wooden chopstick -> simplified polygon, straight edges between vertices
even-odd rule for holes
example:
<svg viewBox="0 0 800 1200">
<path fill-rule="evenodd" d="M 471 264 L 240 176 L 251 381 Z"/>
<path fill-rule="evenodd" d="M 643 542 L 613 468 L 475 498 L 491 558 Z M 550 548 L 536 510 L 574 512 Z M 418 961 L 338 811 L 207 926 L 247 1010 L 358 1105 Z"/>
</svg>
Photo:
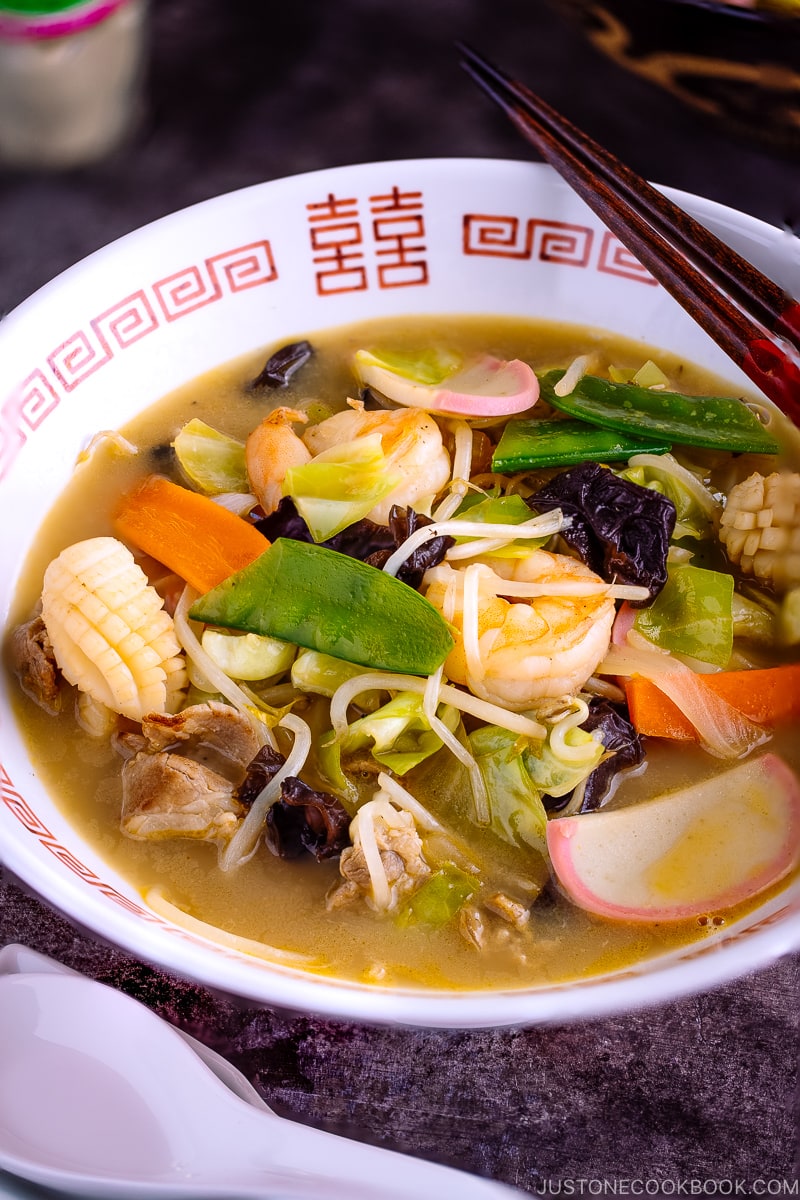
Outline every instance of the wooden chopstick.
<svg viewBox="0 0 800 1200">
<path fill-rule="evenodd" d="M 669 200 L 619 160 L 528 89 L 509 78 L 468 47 L 460 46 L 467 69 L 484 86 L 484 79 L 490 79 L 500 88 L 505 87 L 538 115 L 539 121 L 551 130 L 558 128 L 561 143 L 591 164 L 596 174 L 605 178 L 618 194 L 624 196 L 630 207 L 641 213 L 677 247 L 695 258 L 714 279 L 724 279 L 727 293 L 768 330 L 778 332 L 777 326 L 786 319 L 787 310 L 800 312 L 800 304 L 687 213 Z M 800 318 L 788 323 L 787 334 L 800 334 Z"/>
<path fill-rule="evenodd" d="M 614 233 L 745 372 L 791 419 L 800 425 L 800 304 L 694 219 L 605 150 L 525 86 L 505 75 L 470 47 L 459 45 L 463 65 L 480 87 L 500 105 L 521 132 L 559 172 Z"/>
</svg>

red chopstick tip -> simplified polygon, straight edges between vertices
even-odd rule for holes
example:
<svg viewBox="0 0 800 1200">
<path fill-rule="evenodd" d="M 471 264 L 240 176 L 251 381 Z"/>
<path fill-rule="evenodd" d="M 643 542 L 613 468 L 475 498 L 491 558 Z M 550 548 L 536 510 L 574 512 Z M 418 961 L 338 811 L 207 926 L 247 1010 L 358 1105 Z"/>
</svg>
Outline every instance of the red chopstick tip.
<svg viewBox="0 0 800 1200">
<path fill-rule="evenodd" d="M 775 344 L 767 338 L 751 341 L 747 354 L 741 364 L 742 371 L 773 400 L 788 418 L 800 427 L 800 367 L 785 356 Z"/>
<path fill-rule="evenodd" d="M 786 307 L 781 313 L 775 325 L 775 331 L 778 333 L 786 333 L 793 339 L 800 337 L 800 302 L 791 300 Z"/>
</svg>

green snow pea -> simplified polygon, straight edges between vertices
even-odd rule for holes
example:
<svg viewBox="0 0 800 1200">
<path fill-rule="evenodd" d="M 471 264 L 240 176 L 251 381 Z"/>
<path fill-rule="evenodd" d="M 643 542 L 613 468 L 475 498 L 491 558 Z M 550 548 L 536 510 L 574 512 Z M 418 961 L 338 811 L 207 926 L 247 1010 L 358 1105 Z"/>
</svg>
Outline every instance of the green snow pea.
<svg viewBox="0 0 800 1200">
<path fill-rule="evenodd" d="M 573 465 L 586 461 L 605 462 L 625 460 L 638 453 L 663 454 L 671 448 L 671 441 L 663 436 L 646 436 L 645 431 L 638 437 L 603 428 L 575 419 L 539 419 L 511 420 L 506 425 L 492 460 L 492 470 L 501 473 L 551 466 Z"/>
<path fill-rule="evenodd" d="M 454 644 L 447 625 L 437 610 L 413 588 L 368 564 L 322 546 L 279 537 L 258 559 L 198 599 L 189 612 L 193 620 L 273 637 L 370 668 L 407 674 L 430 675 L 444 660 Z"/>
<path fill-rule="evenodd" d="M 672 442 L 734 452 L 779 453 L 778 444 L 751 410 L 740 399 L 711 396 L 688 397 L 679 393 L 640 387 L 631 383 L 616 383 L 590 375 L 584 375 L 570 394 L 562 397 L 555 394 L 554 385 L 564 376 L 564 370 L 558 369 L 546 373 L 540 380 L 542 398 L 553 407 L 571 416 L 601 427 L 641 437 L 660 435 Z"/>
</svg>

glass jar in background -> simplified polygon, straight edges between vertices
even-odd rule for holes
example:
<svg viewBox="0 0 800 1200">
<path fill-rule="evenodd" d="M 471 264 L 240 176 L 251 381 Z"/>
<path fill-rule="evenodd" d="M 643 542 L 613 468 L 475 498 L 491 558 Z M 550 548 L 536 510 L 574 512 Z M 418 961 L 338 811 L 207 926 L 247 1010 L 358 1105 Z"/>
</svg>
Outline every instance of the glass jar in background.
<svg viewBox="0 0 800 1200">
<path fill-rule="evenodd" d="M 0 165 L 24 168 L 63 169 L 96 163 L 122 145 L 135 128 L 142 114 L 147 46 L 147 0 L 0 0 Z"/>
</svg>

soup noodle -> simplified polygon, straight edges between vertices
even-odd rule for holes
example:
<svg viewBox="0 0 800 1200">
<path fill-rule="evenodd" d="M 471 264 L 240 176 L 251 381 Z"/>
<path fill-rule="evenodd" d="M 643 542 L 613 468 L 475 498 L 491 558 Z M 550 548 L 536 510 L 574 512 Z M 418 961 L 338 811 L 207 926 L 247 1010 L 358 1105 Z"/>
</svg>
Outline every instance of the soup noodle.
<svg viewBox="0 0 800 1200">
<path fill-rule="evenodd" d="M 754 885 L 723 862 L 727 832 L 686 853 L 719 902 L 670 911 L 670 894 L 703 894 L 674 867 L 658 901 L 652 872 L 631 900 L 636 857 L 664 825 L 657 815 L 610 834 L 609 862 L 627 837 L 620 917 L 598 908 L 594 875 L 578 862 L 577 879 L 553 864 L 554 826 L 625 813 L 686 788 L 704 806 L 703 783 L 768 755 L 787 765 L 785 806 L 792 808 L 799 759 L 790 686 L 800 646 L 800 572 L 791 530 L 799 480 L 795 432 L 772 412 L 758 430 L 777 439 L 776 453 L 688 444 L 635 418 L 626 433 L 643 441 L 614 450 L 615 433 L 596 423 L 598 379 L 624 412 L 631 387 L 652 407 L 666 394 L 725 396 L 724 386 L 685 362 L 598 331 L 499 318 L 427 317 L 375 322 L 320 333 L 228 363 L 182 387 L 117 433 L 98 436 L 36 538 L 17 595 L 10 655 L 19 676 L 18 718 L 36 769 L 74 825 L 155 908 L 247 951 L 344 978 L 435 988 L 527 987 L 607 972 L 711 935 L 785 884 L 797 862 L 796 832 Z M 189 534 L 197 497 L 237 527 L 233 538 Z M 783 703 L 746 713 L 740 696 L 768 677 Z M 541 397 L 514 415 L 498 415 L 499 396 L 541 386 Z M 589 459 L 575 461 L 574 443 L 599 432 L 607 437 Z M 141 531 L 153 505 L 179 535 Z M 157 629 L 143 599 L 155 588 L 166 603 Z M 544 454 L 545 435 L 563 437 L 571 448 Z M 118 617 L 134 630 L 127 642 L 109 631 Z M 110 546 L 114 554 L 113 586 L 103 575 Z M 44 622 L 30 630 L 42 595 Z"/>
</svg>

